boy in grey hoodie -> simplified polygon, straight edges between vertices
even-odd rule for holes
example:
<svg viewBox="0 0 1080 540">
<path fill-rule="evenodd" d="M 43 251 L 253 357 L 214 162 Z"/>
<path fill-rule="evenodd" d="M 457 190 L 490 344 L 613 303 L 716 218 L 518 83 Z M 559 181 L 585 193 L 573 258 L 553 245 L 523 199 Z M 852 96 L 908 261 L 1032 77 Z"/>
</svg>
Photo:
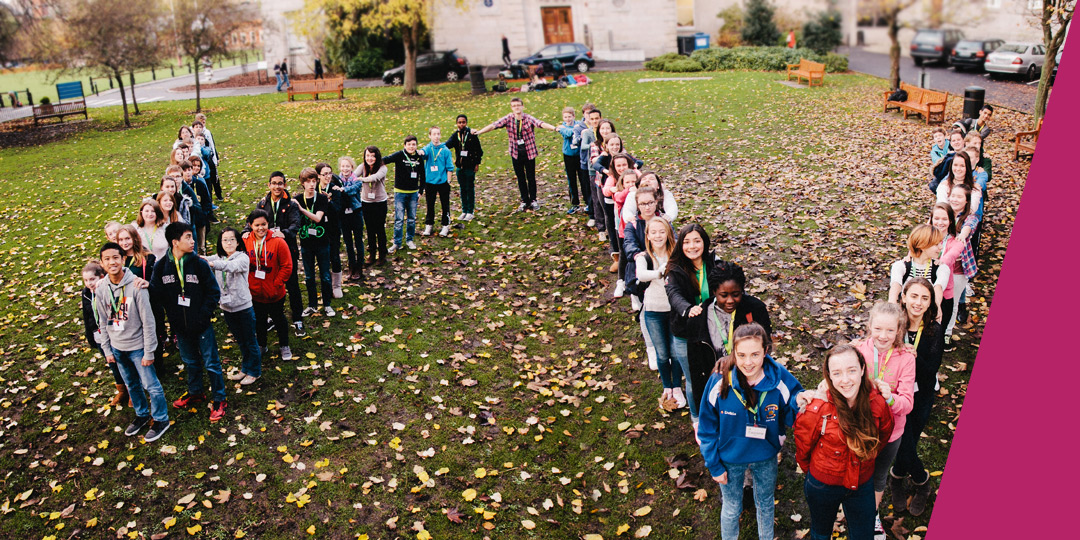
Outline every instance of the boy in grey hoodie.
<svg viewBox="0 0 1080 540">
<path fill-rule="evenodd" d="M 170 426 L 165 396 L 153 365 L 157 340 L 154 320 L 147 289 L 136 287 L 134 274 L 124 266 L 123 249 L 116 243 L 109 242 L 103 245 L 99 253 L 107 275 L 94 291 L 94 302 L 97 308 L 99 328 L 104 330 L 101 334 L 101 347 L 108 363 L 116 363 L 126 386 L 137 417 L 124 430 L 126 436 L 133 436 L 153 422 L 145 436 L 147 443 L 157 440 Z"/>
</svg>

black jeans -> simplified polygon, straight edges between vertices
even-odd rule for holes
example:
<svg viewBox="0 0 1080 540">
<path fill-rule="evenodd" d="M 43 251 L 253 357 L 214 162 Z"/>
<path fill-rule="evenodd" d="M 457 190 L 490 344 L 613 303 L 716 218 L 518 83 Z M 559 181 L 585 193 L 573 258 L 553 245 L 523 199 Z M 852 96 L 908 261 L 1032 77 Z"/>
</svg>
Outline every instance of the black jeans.
<svg viewBox="0 0 1080 540">
<path fill-rule="evenodd" d="M 279 346 L 284 347 L 289 346 L 289 325 L 284 312 L 284 297 L 276 302 L 268 303 L 262 303 L 257 301 L 253 301 L 253 308 L 255 313 L 256 338 L 260 347 L 266 347 L 267 341 L 268 326 L 267 321 L 268 316 L 273 320 L 278 337 Z"/>
<path fill-rule="evenodd" d="M 434 225 L 436 197 L 438 198 L 441 206 L 441 215 L 440 222 L 442 226 L 449 226 L 450 204 L 450 185 L 447 181 L 441 184 L 426 184 L 426 191 L 425 195 L 427 208 L 425 219 L 425 225 Z"/>
<path fill-rule="evenodd" d="M 367 230 L 368 253 L 371 258 L 385 259 L 387 252 L 386 219 L 388 208 L 388 204 L 386 200 L 379 202 L 365 202 L 362 206 L 363 217 Z"/>
<path fill-rule="evenodd" d="M 348 262 L 350 270 L 360 271 L 363 267 L 363 259 L 364 247 L 362 235 L 363 235 L 364 218 L 360 210 L 354 210 L 350 213 L 343 213 L 344 219 L 342 229 L 343 243 L 345 244 Z"/>
<path fill-rule="evenodd" d="M 328 221 L 326 228 L 326 234 L 328 242 L 331 271 L 339 274 L 342 270 L 340 255 L 341 237 L 341 231 L 340 226 L 341 220 L 340 213 L 334 212 L 334 215 Z"/>
<path fill-rule="evenodd" d="M 591 200 L 591 205 L 592 215 L 596 224 L 597 231 L 602 232 L 606 231 L 606 218 L 603 199 L 603 194 L 601 189 L 591 177 L 588 181 Z M 588 177 L 588 171 L 583 169 L 583 173 Z"/>
<path fill-rule="evenodd" d="M 308 299 L 308 307 L 318 308 L 318 285 L 321 285 L 324 306 L 329 307 L 331 303 L 332 295 L 331 272 L 329 266 L 329 247 L 325 244 L 319 245 L 314 244 L 302 246 L 302 255 Z M 318 266 L 318 272 L 316 272 L 316 262 Z"/>
<path fill-rule="evenodd" d="M 578 155 L 564 155 L 564 167 L 567 178 L 571 206 L 579 206 L 583 200 L 586 206 L 590 206 L 591 196 L 591 191 L 587 171 L 580 168 L 580 161 Z M 580 200 L 578 192 L 580 186 L 581 194 Z"/>
<path fill-rule="evenodd" d="M 934 388 L 921 388 L 914 394 L 913 409 L 907 414 L 903 437 L 892 467 L 894 475 L 901 478 L 910 475 L 915 482 L 920 484 L 928 480 L 928 472 L 918 455 L 917 447 L 921 434 L 927 423 L 931 413 L 936 392 Z"/>
<path fill-rule="evenodd" d="M 617 227 L 617 223 L 615 215 L 615 207 L 613 203 L 607 203 L 605 200 L 603 207 L 605 217 L 604 219 L 609 241 L 610 253 L 621 253 L 621 240 L 618 235 Z"/>
<path fill-rule="evenodd" d="M 535 170 L 535 159 L 529 159 L 525 157 L 525 150 L 523 146 L 519 146 L 519 157 L 512 159 L 513 166 L 517 180 L 522 203 L 528 205 L 537 199 L 537 188 Z"/>
<path fill-rule="evenodd" d="M 222 189 L 218 174 L 217 167 L 212 158 L 211 160 L 207 160 L 209 171 L 209 188 L 213 190 L 215 196 L 220 200 L 222 199 Z"/>
<path fill-rule="evenodd" d="M 293 262 L 293 270 L 286 284 L 290 307 L 290 313 L 294 321 L 300 321 L 303 307 L 303 301 L 299 284 L 298 277 L 300 266 L 300 256 L 299 249 L 295 244 L 295 239 L 289 246 Z"/>
</svg>

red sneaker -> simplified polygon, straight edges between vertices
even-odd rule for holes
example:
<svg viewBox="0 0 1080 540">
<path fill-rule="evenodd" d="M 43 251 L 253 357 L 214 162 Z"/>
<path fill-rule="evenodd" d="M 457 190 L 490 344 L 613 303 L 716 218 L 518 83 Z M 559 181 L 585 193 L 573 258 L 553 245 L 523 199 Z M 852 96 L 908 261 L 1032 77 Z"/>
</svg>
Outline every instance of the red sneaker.
<svg viewBox="0 0 1080 540">
<path fill-rule="evenodd" d="M 212 423 L 216 423 L 224 417 L 226 408 L 228 402 L 222 401 L 216 403 L 212 406 L 210 415 L 209 420 Z"/>
<path fill-rule="evenodd" d="M 192 395 L 186 392 L 172 404 L 175 408 L 184 409 L 196 404 L 201 403 L 206 401 L 206 398 L 204 394 Z"/>
</svg>

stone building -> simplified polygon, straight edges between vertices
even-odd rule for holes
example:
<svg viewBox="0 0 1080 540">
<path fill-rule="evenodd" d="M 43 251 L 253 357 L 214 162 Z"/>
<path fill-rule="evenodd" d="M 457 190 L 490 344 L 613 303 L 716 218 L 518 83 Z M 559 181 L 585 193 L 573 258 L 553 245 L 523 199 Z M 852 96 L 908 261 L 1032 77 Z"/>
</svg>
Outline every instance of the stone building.
<svg viewBox="0 0 1080 540">
<path fill-rule="evenodd" d="M 287 58 L 290 74 L 308 74 L 314 71 L 315 52 L 294 22 L 304 6 L 304 0 L 261 0 L 262 30 L 261 35 L 263 51 L 267 66 L 267 76 L 273 77 L 273 65 Z"/>
</svg>

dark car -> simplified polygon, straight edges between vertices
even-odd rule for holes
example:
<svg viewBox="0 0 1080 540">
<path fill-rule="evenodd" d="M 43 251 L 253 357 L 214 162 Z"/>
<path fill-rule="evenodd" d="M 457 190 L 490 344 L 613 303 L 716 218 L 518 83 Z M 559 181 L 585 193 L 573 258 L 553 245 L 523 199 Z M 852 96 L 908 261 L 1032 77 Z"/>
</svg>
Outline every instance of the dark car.
<svg viewBox="0 0 1080 540">
<path fill-rule="evenodd" d="M 951 52 L 957 43 L 964 40 L 964 35 L 962 31 L 953 29 L 923 29 L 918 30 L 910 45 L 910 53 L 916 66 L 922 66 L 924 62 L 938 62 L 944 65 L 948 63 Z"/>
<path fill-rule="evenodd" d="M 444 81 L 454 82 L 466 78 L 468 71 L 468 63 L 466 58 L 457 54 L 456 51 L 441 51 L 421 53 L 417 55 L 416 67 L 417 82 Z M 404 81 L 405 66 L 403 65 L 384 72 L 382 79 L 387 85 L 401 85 Z"/>
<path fill-rule="evenodd" d="M 985 62 L 988 55 L 998 47 L 1004 44 L 1004 40 L 998 39 L 987 39 L 985 40 L 965 40 L 958 42 L 952 50 L 950 61 L 957 71 L 968 69 L 976 71 L 983 71 Z"/>
<path fill-rule="evenodd" d="M 553 73 L 552 61 L 556 59 L 561 63 L 566 70 L 573 68 L 580 73 L 584 73 L 595 66 L 592 51 L 582 43 L 554 43 L 546 46 L 536 53 L 528 57 L 516 60 L 510 67 L 516 78 L 524 78 L 525 70 L 523 66 L 542 65 L 545 74 Z"/>
</svg>

